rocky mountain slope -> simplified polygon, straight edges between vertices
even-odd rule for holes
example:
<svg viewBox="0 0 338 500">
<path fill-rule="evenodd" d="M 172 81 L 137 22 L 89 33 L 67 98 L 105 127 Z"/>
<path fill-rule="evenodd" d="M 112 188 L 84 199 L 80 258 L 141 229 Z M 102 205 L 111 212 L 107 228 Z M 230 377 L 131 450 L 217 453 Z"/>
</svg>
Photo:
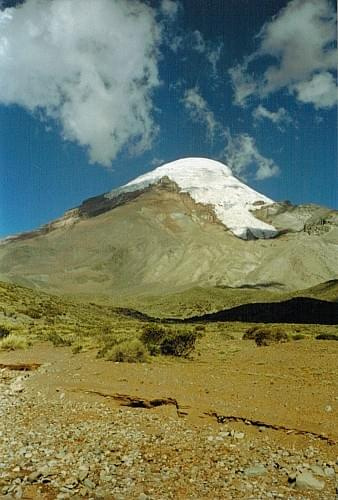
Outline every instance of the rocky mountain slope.
<svg viewBox="0 0 338 500">
<path fill-rule="evenodd" d="M 69 211 L 61 218 L 35 231 L 4 240 L 0 246 L 0 279 L 52 292 L 98 296 L 128 295 L 168 293 L 195 286 L 268 287 L 282 289 L 300 289 L 333 279 L 338 278 L 338 212 L 314 205 L 294 206 L 288 203 L 277 203 L 251 189 L 233 176 L 229 168 L 211 160 L 190 158 L 165 165 L 109 193 L 87 200 L 79 207 Z"/>
</svg>

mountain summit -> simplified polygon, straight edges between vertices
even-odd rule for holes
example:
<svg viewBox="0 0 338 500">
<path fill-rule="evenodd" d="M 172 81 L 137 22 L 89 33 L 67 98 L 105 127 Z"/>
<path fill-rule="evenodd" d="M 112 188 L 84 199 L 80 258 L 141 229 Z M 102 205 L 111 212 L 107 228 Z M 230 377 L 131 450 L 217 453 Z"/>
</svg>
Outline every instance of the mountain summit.
<svg viewBox="0 0 338 500">
<path fill-rule="evenodd" d="M 221 163 L 203 158 L 186 158 L 161 166 L 110 192 L 85 200 L 79 207 L 71 209 L 60 218 L 34 231 L 9 238 L 0 244 L 0 279 L 52 292 L 96 296 L 117 296 L 150 293 L 167 293 L 195 286 L 213 286 L 249 288 L 300 289 L 338 278 L 337 250 L 338 246 L 338 212 L 318 205 L 293 205 L 287 202 L 275 202 L 256 192 L 232 175 L 231 170 Z"/>
<path fill-rule="evenodd" d="M 259 206 L 269 205 L 275 203 L 271 199 L 255 191 L 232 175 L 231 169 L 220 162 L 205 158 L 192 157 L 177 160 L 163 165 L 131 181 L 117 190 L 114 190 L 106 196 L 111 198 L 115 197 L 117 193 L 138 191 L 156 183 L 165 177 L 176 183 L 181 192 L 188 193 L 195 202 L 211 206 L 218 219 L 237 236 L 244 239 L 259 238 L 268 238 L 276 236 L 278 232 L 273 226 L 256 218 L 251 212 Z"/>
</svg>

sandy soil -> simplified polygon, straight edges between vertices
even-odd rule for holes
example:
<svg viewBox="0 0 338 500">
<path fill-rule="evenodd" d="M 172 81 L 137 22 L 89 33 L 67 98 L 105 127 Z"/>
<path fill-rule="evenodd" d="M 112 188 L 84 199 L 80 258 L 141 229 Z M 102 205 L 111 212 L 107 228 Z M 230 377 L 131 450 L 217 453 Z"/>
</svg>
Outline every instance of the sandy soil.
<svg viewBox="0 0 338 500">
<path fill-rule="evenodd" d="M 294 466 L 285 467 L 285 474 L 280 480 L 280 489 L 276 486 L 276 495 L 271 496 L 272 486 L 268 487 L 264 478 L 259 490 L 259 478 L 255 478 L 253 489 L 242 491 L 236 482 L 230 484 L 235 489 L 222 490 L 215 486 L 210 492 L 187 485 L 183 489 L 167 488 L 163 483 L 161 489 L 106 490 L 105 496 L 99 498 L 274 498 L 310 498 L 331 499 L 335 496 L 333 475 L 325 479 L 325 488 L 320 491 L 310 488 L 296 490 L 288 477 L 303 467 L 311 467 L 311 458 L 324 466 L 334 467 L 337 459 L 337 440 L 338 436 L 337 415 L 338 405 L 337 374 L 338 342 L 308 340 L 258 348 L 250 341 L 223 341 L 222 348 L 207 337 L 199 347 L 200 355 L 193 360 L 175 360 L 161 358 L 150 363 L 140 364 L 114 363 L 96 359 L 94 351 L 72 355 L 70 348 L 56 348 L 46 343 L 34 346 L 28 350 L 0 354 L 0 364 L 41 363 L 41 367 L 23 381 L 25 401 L 38 406 L 31 412 L 48 412 L 48 405 L 56 405 L 55 421 L 69 418 L 66 408 L 79 408 L 76 419 L 82 422 L 100 420 L 102 415 L 118 415 L 136 422 L 139 429 L 155 435 L 169 424 L 171 439 L 175 439 L 176 426 L 178 445 L 182 438 L 181 427 L 197 436 L 215 434 L 224 431 L 243 433 L 246 449 L 233 435 L 235 449 L 238 445 L 247 465 L 252 454 L 250 446 L 257 450 L 254 462 L 262 462 L 258 443 L 265 443 L 272 455 L 282 448 L 295 457 Z M 50 496 L 43 496 L 43 490 L 27 485 L 22 498 L 69 498 L 66 492 L 51 490 Z M 198 465 L 193 441 L 186 451 L 186 460 L 193 456 L 194 468 Z M 28 420 L 25 425 L 34 431 L 35 421 Z M 93 493 L 82 491 L 82 497 L 96 498 Z M 80 409 L 88 406 L 93 409 L 87 412 Z M 315 449 L 313 457 L 309 454 L 308 449 Z M 136 405 L 142 408 L 131 408 L 124 405 Z M 164 454 L 159 447 L 155 453 Z M 167 454 L 172 457 L 173 447 Z M 169 457 L 168 468 L 172 465 Z"/>
</svg>

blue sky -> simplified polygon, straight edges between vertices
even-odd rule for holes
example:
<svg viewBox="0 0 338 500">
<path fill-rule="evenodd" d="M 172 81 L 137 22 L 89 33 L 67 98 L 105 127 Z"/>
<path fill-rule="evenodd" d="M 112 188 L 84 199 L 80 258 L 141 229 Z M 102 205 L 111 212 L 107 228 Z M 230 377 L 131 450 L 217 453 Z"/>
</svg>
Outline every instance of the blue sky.
<svg viewBox="0 0 338 500">
<path fill-rule="evenodd" d="M 220 160 L 230 165 L 235 174 L 256 189 L 276 200 L 289 200 L 294 203 L 316 203 L 338 208 L 336 50 L 335 3 L 329 0 L 261 0 L 257 2 L 249 0 L 161 0 L 157 1 L 95 0 L 30 0 L 19 2 L 2 0 L 0 24 L 0 237 L 34 228 L 55 218 L 87 198 L 107 191 L 165 162 L 187 156 L 202 156 Z"/>
</svg>

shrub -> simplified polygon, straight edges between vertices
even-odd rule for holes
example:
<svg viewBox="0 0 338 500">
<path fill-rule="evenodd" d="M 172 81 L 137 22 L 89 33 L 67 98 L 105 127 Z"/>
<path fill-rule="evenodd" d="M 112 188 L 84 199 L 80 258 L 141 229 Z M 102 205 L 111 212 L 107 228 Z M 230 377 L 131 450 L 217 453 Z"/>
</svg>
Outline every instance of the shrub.
<svg viewBox="0 0 338 500">
<path fill-rule="evenodd" d="M 290 339 L 289 338 L 286 332 L 279 330 L 260 329 L 256 331 L 254 340 L 258 346 L 266 346 L 271 344 L 272 343 L 277 343 L 286 342 Z"/>
<path fill-rule="evenodd" d="M 72 344 L 71 340 L 67 339 L 66 339 L 57 333 L 55 332 L 50 332 L 47 337 L 47 341 L 48 340 L 52 342 L 54 346 L 59 347 L 69 346 Z"/>
<path fill-rule="evenodd" d="M 277 330 L 270 328 L 264 328 L 260 326 L 256 326 L 249 328 L 246 332 L 243 337 L 244 340 L 254 340 L 258 346 L 266 346 L 272 343 L 278 343 L 290 341 L 289 340 L 288 334 L 282 330 Z"/>
<path fill-rule="evenodd" d="M 41 319 L 42 317 L 42 312 L 40 310 L 36 309 L 27 309 L 25 313 L 28 316 L 33 319 Z"/>
<path fill-rule="evenodd" d="M 8 326 L 2 325 L 0 325 L 0 339 L 2 339 L 10 335 L 11 331 L 11 330 Z"/>
<path fill-rule="evenodd" d="M 153 355 L 159 354 L 176 356 L 181 357 L 187 357 L 194 350 L 197 338 L 201 336 L 201 332 L 195 329 L 194 330 L 165 328 L 159 325 L 147 325 L 144 329 L 140 338 L 142 342 L 146 345 L 150 353 Z"/>
<path fill-rule="evenodd" d="M 296 333 L 298 334 L 294 334 L 292 337 L 292 340 L 296 341 L 301 340 L 302 340 L 307 337 L 303 334 L 299 333 Z"/>
<path fill-rule="evenodd" d="M 77 354 L 81 352 L 83 350 L 83 346 L 80 344 L 76 344 L 78 345 L 73 346 L 72 351 L 73 354 Z"/>
<path fill-rule="evenodd" d="M 142 342 L 138 339 L 134 339 L 134 340 L 122 342 L 112 347 L 106 354 L 106 359 L 117 362 L 128 362 L 132 363 L 141 362 L 146 362 L 148 359 L 148 352 L 146 348 Z"/>
<path fill-rule="evenodd" d="M 167 334 L 167 330 L 163 327 L 159 325 L 153 324 L 149 324 L 144 327 L 140 338 L 143 343 L 147 345 L 154 344 L 160 344 Z"/>
<path fill-rule="evenodd" d="M 5 351 L 13 351 L 19 349 L 24 349 L 28 347 L 28 344 L 26 338 L 20 335 L 18 335 L 13 333 L 0 340 L 0 350 Z"/>
<path fill-rule="evenodd" d="M 256 333 L 262 328 L 259 326 L 253 326 L 255 327 L 250 327 L 243 336 L 243 340 L 255 340 L 255 337 Z"/>
<path fill-rule="evenodd" d="M 322 333 L 324 334 L 320 334 L 315 337 L 318 340 L 338 340 L 338 334 L 332 333 Z"/>
<path fill-rule="evenodd" d="M 161 344 L 161 353 L 165 355 L 171 355 L 181 357 L 186 357 L 194 350 L 196 341 L 198 336 L 195 331 L 181 331 L 172 331 L 168 332 L 168 334 L 163 340 Z"/>
</svg>

